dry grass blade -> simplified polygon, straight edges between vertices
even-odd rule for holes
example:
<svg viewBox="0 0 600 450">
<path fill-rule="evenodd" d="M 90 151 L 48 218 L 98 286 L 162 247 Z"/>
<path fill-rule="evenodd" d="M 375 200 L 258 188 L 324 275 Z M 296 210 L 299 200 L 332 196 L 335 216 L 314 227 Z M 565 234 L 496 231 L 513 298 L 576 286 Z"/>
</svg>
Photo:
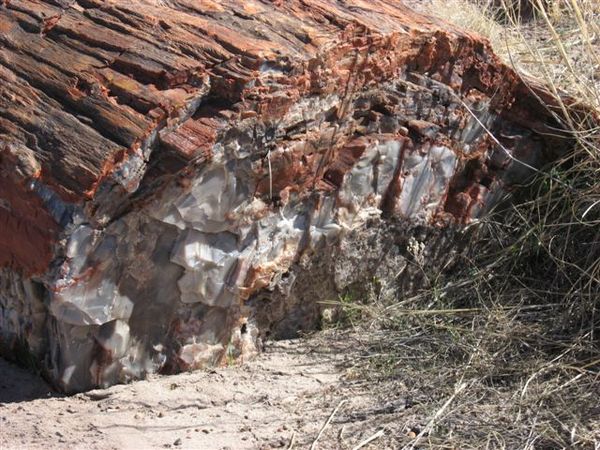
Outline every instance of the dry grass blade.
<svg viewBox="0 0 600 450">
<path fill-rule="evenodd" d="M 294 431 L 290 440 L 289 447 L 288 445 L 288 450 L 292 450 L 295 444 L 296 434 L 296 432 Z"/>
<path fill-rule="evenodd" d="M 405 450 L 414 450 L 415 447 L 421 440 L 434 426 L 436 422 L 439 418 L 447 409 L 450 405 L 460 393 L 464 391 L 467 386 L 467 383 L 462 382 L 455 390 L 452 395 L 433 416 L 428 423 L 420 432 L 415 438 L 413 442 L 402 449 Z"/>
<path fill-rule="evenodd" d="M 374 441 L 385 435 L 385 434 L 384 430 L 380 430 L 354 447 L 353 448 L 352 450 L 359 450 Z"/>
<path fill-rule="evenodd" d="M 325 423 L 320 430 L 317 436 L 313 442 L 310 448 L 310 450 L 315 450 L 317 447 L 317 443 L 320 438 L 325 430 L 329 425 L 334 417 L 342 406 L 348 401 L 346 400 L 342 400 L 333 411 Z"/>
</svg>

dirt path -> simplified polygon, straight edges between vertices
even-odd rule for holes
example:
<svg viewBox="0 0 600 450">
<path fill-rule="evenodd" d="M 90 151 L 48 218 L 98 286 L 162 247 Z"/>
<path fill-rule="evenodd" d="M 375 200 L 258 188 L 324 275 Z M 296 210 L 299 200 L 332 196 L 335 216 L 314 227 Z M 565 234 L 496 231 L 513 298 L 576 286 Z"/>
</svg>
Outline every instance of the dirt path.
<svg viewBox="0 0 600 450">
<path fill-rule="evenodd" d="M 0 359 L 0 449 L 51 449 L 55 448 L 106 449 L 186 448 L 191 449 L 256 449 L 289 448 L 293 440 L 294 448 L 308 448 L 340 401 L 346 400 L 319 440 L 318 448 L 350 448 L 377 432 L 381 424 L 376 411 L 379 401 L 366 390 L 343 381 L 344 370 L 339 367 L 348 358 L 352 358 L 351 342 L 347 340 L 343 351 L 339 347 L 320 348 L 314 340 L 273 342 L 264 354 L 242 366 L 163 377 L 156 376 L 144 381 L 71 397 L 55 397 L 40 380 Z M 370 448 L 383 448 L 385 438 Z"/>
</svg>

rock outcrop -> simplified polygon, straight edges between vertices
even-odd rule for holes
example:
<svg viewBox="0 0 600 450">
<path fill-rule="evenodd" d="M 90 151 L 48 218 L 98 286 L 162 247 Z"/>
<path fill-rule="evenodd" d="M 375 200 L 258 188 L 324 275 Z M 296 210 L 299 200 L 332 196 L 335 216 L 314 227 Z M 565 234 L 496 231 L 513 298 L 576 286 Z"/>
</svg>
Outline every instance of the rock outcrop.
<svg viewBox="0 0 600 450">
<path fill-rule="evenodd" d="M 528 84 L 495 57 L 486 41 L 436 20 L 418 15 L 395 0 L 247 0 L 108 0 L 5 0 L 0 5 L 0 345 L 5 354 L 21 357 L 40 368 L 60 389 L 72 392 L 139 378 L 150 372 L 174 372 L 230 362 L 257 352 L 267 333 L 286 335 L 318 321 L 318 302 L 377 272 L 379 252 L 397 255 L 391 267 L 401 279 L 406 242 L 418 258 L 443 257 L 452 247 L 433 247 L 427 237 L 463 226 L 484 213 L 535 169 L 568 152 L 572 145 L 547 105 L 552 98 L 543 88 Z M 418 227 L 423 236 L 408 241 Z"/>
</svg>

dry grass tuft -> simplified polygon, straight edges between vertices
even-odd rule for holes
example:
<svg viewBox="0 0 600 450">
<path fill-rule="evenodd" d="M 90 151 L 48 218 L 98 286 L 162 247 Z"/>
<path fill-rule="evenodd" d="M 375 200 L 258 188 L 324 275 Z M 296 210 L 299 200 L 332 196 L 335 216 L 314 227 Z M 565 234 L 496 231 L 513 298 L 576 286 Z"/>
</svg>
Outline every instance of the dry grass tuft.
<svg viewBox="0 0 600 450">
<path fill-rule="evenodd" d="M 351 371 L 366 380 L 382 382 L 382 393 L 401 392 L 411 399 L 411 409 L 397 417 L 420 435 L 419 448 L 502 448 L 509 449 L 600 448 L 600 129 L 591 127 L 588 118 L 575 115 L 564 105 L 560 119 L 579 141 L 577 150 L 521 190 L 511 204 L 471 227 L 476 243 L 453 274 L 429 274 L 428 278 L 437 281 L 414 297 L 392 305 L 359 306 L 345 301 L 341 305 L 354 328 L 366 335 L 364 356 Z M 498 53 L 518 70 L 546 82 L 558 100 L 564 90 L 584 104 L 600 111 L 600 4 L 594 0 L 566 0 L 547 2 L 533 0 L 534 18 L 525 22 L 506 0 L 475 3 L 464 0 L 433 0 L 431 11 L 452 22 L 487 36 Z M 404 448 L 414 448 L 415 433 L 399 438 Z"/>
</svg>

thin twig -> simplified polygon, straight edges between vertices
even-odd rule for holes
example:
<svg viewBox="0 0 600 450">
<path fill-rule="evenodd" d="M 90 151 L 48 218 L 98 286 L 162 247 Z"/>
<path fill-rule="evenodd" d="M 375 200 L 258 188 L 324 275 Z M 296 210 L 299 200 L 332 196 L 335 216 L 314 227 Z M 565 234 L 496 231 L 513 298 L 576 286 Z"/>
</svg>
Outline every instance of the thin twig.
<svg viewBox="0 0 600 450">
<path fill-rule="evenodd" d="M 295 443 L 296 433 L 296 431 L 294 431 L 291 438 L 290 443 L 288 447 L 288 450 L 292 450 Z"/>
<path fill-rule="evenodd" d="M 467 387 L 467 383 L 464 382 L 457 386 L 457 387 L 452 395 L 442 406 L 434 415 L 429 422 L 420 432 L 415 438 L 411 444 L 403 447 L 403 450 L 413 450 L 415 446 L 423 437 L 434 425 L 437 420 L 444 412 L 459 394 Z"/>
<path fill-rule="evenodd" d="M 358 450 L 364 447 L 370 443 L 371 442 L 385 435 L 385 433 L 383 429 L 377 432 L 370 437 L 366 439 L 353 448 L 352 450 Z"/>
<path fill-rule="evenodd" d="M 271 151 L 269 148 L 267 155 L 268 164 L 269 176 L 269 200 L 273 202 L 273 179 L 272 174 L 271 155 Z"/>
<path fill-rule="evenodd" d="M 322 435 L 324 431 L 329 425 L 331 421 L 342 405 L 348 401 L 346 400 L 342 400 L 334 410 L 331 414 L 326 422 L 320 430 L 316 438 L 313 442 L 310 448 L 310 450 L 315 450 L 316 448 L 317 441 L 319 440 Z"/>
</svg>

